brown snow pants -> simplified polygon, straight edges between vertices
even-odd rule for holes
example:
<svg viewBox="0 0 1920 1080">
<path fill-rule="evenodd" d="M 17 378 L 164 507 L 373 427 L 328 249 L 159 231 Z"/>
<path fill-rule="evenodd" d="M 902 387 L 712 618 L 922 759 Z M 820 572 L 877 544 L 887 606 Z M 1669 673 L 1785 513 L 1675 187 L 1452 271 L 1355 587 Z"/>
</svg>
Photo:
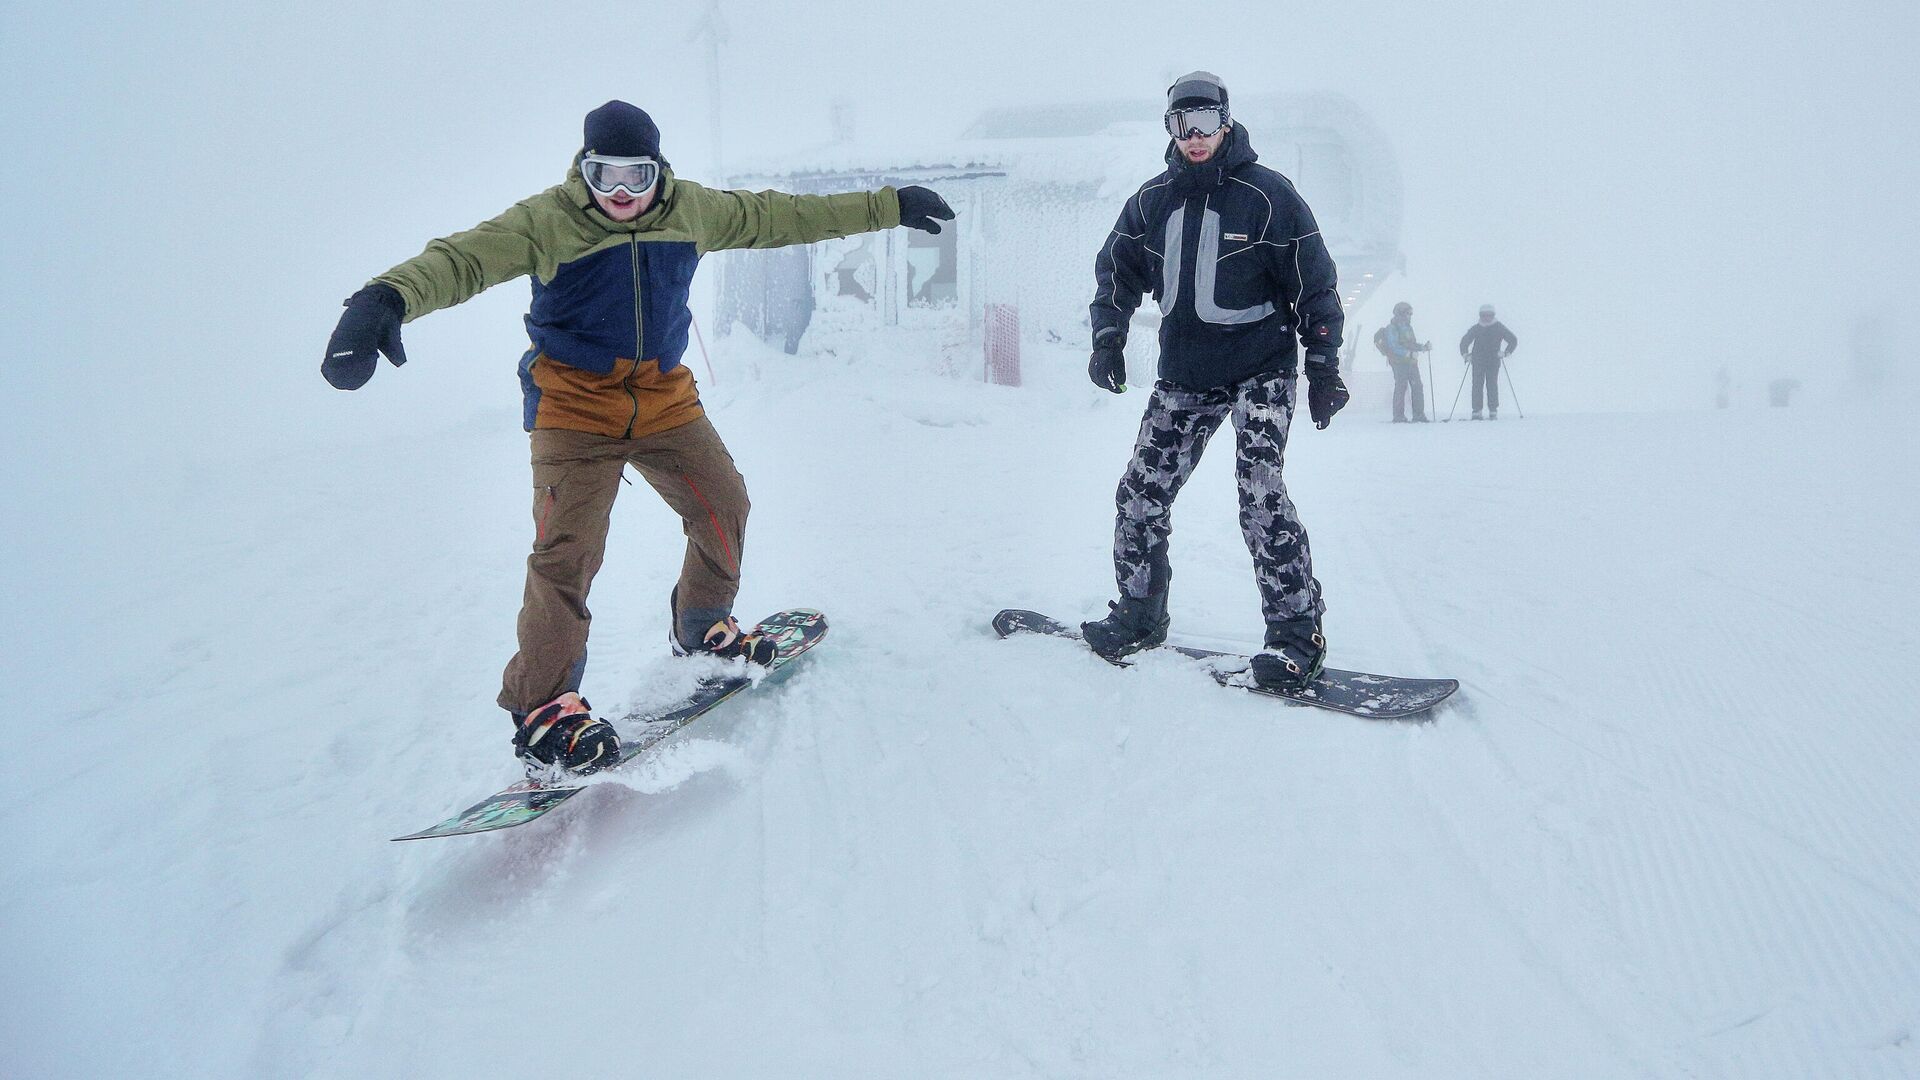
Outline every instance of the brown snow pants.
<svg viewBox="0 0 1920 1080">
<path fill-rule="evenodd" d="M 612 510 L 626 466 L 632 465 L 682 519 L 687 545 L 678 584 L 679 606 L 730 610 L 738 589 L 741 548 L 749 505 L 743 479 L 711 422 L 703 416 L 678 427 L 632 440 L 570 430 L 536 429 L 531 435 L 535 540 L 528 562 L 523 605 L 518 618 L 518 651 L 506 668 L 498 704 L 515 713 L 527 713 L 567 691 L 577 690 L 584 671 L 590 616 L 586 601 L 591 583 L 603 561 Z M 665 594 L 652 599 L 666 610 Z"/>
</svg>

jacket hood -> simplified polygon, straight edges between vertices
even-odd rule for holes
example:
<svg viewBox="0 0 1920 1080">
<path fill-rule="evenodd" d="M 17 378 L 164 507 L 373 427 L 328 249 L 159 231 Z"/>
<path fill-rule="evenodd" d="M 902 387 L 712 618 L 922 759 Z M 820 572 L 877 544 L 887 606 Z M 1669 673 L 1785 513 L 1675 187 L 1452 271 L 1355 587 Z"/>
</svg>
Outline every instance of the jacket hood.
<svg viewBox="0 0 1920 1080">
<path fill-rule="evenodd" d="M 1175 141 L 1169 140 L 1164 156 L 1175 189 L 1185 192 L 1202 191 L 1223 184 L 1227 176 L 1242 167 L 1259 160 L 1244 126 L 1236 120 L 1230 128 L 1217 153 L 1205 163 L 1193 164 L 1188 162 Z"/>
</svg>

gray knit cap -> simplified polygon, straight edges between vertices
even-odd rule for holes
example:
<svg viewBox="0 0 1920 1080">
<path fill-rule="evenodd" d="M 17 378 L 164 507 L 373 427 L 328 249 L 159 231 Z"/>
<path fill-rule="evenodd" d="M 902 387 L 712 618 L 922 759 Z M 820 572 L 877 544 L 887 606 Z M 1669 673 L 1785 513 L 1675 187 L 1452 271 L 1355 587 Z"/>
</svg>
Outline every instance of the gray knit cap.
<svg viewBox="0 0 1920 1080">
<path fill-rule="evenodd" d="M 1168 88 L 1167 101 L 1169 108 L 1188 103 L 1228 105 L 1228 94 L 1223 80 L 1217 75 L 1201 69 L 1182 76 Z"/>
</svg>

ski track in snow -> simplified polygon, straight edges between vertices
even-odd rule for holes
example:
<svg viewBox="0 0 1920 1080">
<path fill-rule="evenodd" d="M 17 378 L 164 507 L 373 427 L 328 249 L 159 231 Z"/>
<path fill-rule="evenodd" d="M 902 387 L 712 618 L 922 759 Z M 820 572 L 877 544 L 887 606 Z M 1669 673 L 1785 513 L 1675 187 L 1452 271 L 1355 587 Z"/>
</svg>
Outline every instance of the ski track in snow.
<svg viewBox="0 0 1920 1080">
<path fill-rule="evenodd" d="M 817 606 L 833 621 L 828 640 L 782 683 L 743 694 L 539 823 L 483 837 L 387 844 L 515 777 L 494 692 L 511 640 L 527 531 L 524 442 L 506 410 L 330 453 L 323 472 L 294 454 L 214 485 L 153 486 L 120 509 L 127 552 L 96 584 L 113 601 L 84 663 L 14 682 L 71 686 L 75 714 L 108 749 L 22 778 L 27 839 L 0 885 L 6 955 L 27 995 L 0 1011 L 1 1075 L 501 1076 L 543 1072 L 725 1076 L 1902 1077 L 1920 1074 L 1920 802 L 1910 778 L 1920 738 L 1897 684 L 1913 670 L 1913 500 L 1887 501 L 1899 418 L 1794 412 L 1536 417 L 1500 424 L 1295 426 L 1288 479 L 1312 538 L 1338 665 L 1460 679 L 1464 689 L 1426 724 L 1371 723 L 1219 689 L 1199 666 L 1160 654 L 1118 671 L 1065 640 L 993 638 L 987 619 L 1007 605 L 1084 619 L 1110 597 L 1111 500 L 1143 399 L 1090 394 L 1075 352 L 1033 348 L 1026 390 L 1006 390 L 893 368 L 877 344 L 794 360 L 731 340 L 706 397 L 755 498 L 740 614 Z M 588 695 L 609 715 L 670 698 L 698 673 L 664 656 L 665 595 L 680 555 L 678 524 L 640 487 L 622 493 L 596 606 Z M 1259 638 L 1257 601 L 1234 513 L 1228 430 L 1179 500 L 1173 542 L 1175 635 L 1194 644 L 1245 649 Z"/>
</svg>

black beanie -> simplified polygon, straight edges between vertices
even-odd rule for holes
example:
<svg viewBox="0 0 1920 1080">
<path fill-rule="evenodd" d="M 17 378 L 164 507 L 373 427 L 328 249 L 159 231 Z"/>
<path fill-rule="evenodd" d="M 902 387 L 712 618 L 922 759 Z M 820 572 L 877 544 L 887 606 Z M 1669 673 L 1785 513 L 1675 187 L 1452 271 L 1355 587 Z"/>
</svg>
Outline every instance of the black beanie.
<svg viewBox="0 0 1920 1080">
<path fill-rule="evenodd" d="M 660 141 L 658 127 L 645 111 L 624 101 L 613 100 L 586 114 L 584 125 L 583 151 L 607 156 L 660 158 Z"/>
</svg>

